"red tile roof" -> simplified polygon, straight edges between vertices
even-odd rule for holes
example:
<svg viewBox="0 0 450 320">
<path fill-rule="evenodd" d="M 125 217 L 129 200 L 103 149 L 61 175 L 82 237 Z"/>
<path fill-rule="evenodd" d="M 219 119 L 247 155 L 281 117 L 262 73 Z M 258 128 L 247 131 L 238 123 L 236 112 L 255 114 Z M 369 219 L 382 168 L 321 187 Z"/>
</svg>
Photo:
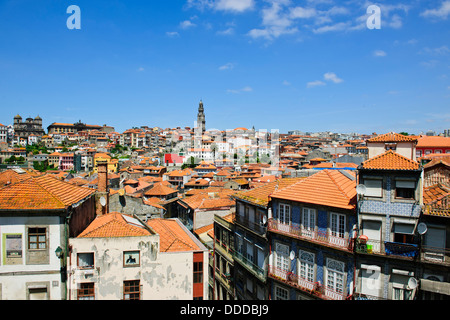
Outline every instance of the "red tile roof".
<svg viewBox="0 0 450 320">
<path fill-rule="evenodd" d="M 66 209 L 70 206 L 79 202 L 94 194 L 96 190 L 76 186 L 58 179 L 48 174 L 43 176 L 35 177 L 4 187 L 0 189 L 0 210 L 18 210 L 22 211 L 27 210 L 47 210 Z"/>
<path fill-rule="evenodd" d="M 262 206 L 267 206 L 269 202 L 269 198 L 271 194 L 278 190 L 280 190 L 288 186 L 298 182 L 305 178 L 282 178 L 284 179 L 279 179 L 275 181 L 266 183 L 264 185 L 257 187 L 253 189 L 242 191 L 234 194 L 233 198 L 244 200 L 251 203 Z"/>
<path fill-rule="evenodd" d="M 348 209 L 354 209 L 356 202 L 356 179 L 351 179 L 346 175 L 338 170 L 331 170 L 325 169 L 296 183 L 274 192 L 271 196 L 271 198 L 288 200 L 305 203 L 320 205 L 337 208 Z M 354 172 L 346 171 L 348 175 L 353 176 Z"/>
<path fill-rule="evenodd" d="M 102 216 L 97 216 L 94 220 L 77 238 L 102 238 L 127 237 L 148 236 L 154 234 L 147 227 L 134 217 L 116 212 L 112 212 Z"/>
<path fill-rule="evenodd" d="M 155 183 L 153 187 L 149 190 L 144 193 L 144 195 L 149 197 L 154 196 L 165 196 L 170 194 L 177 193 L 177 191 L 176 190 L 166 186 L 164 184 L 160 183 Z"/>
<path fill-rule="evenodd" d="M 440 201 L 445 197 L 450 195 L 450 188 L 445 186 L 441 184 L 437 184 L 424 188 L 423 196 L 423 200 L 424 204 L 439 204 Z"/>
<path fill-rule="evenodd" d="M 367 142 L 416 142 L 417 140 L 416 138 L 407 136 L 393 132 L 383 134 L 367 140 Z"/>
<path fill-rule="evenodd" d="M 174 219 L 158 219 L 152 219 L 147 221 L 147 223 L 160 237 L 160 252 L 169 252 L 192 251 L 202 250 L 195 242 L 191 237 L 188 231 L 182 228 L 178 221 Z"/>
<path fill-rule="evenodd" d="M 443 148 L 450 148 L 450 137 L 432 136 L 420 136 L 418 139 L 417 148 L 433 147 L 436 148 L 442 147 Z"/>
<path fill-rule="evenodd" d="M 389 150 L 384 153 L 367 160 L 362 163 L 362 167 L 365 169 L 391 170 L 417 170 L 420 168 L 420 164 L 417 162 L 403 156 L 398 153 L 391 150 Z"/>
</svg>

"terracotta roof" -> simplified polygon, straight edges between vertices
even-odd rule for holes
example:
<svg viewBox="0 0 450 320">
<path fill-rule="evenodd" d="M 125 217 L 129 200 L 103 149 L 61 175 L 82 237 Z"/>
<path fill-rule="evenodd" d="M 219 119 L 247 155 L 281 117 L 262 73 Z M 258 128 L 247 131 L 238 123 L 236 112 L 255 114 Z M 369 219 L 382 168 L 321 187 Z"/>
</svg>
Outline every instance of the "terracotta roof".
<svg viewBox="0 0 450 320">
<path fill-rule="evenodd" d="M 208 225 L 207 225 L 194 230 L 194 233 L 198 235 L 202 235 L 200 234 L 208 232 L 215 227 L 213 223 Z"/>
<path fill-rule="evenodd" d="M 145 196 L 163 196 L 171 194 L 178 192 L 177 191 L 169 187 L 168 187 L 161 183 L 155 183 L 153 187 L 149 190 L 144 193 Z"/>
<path fill-rule="evenodd" d="M 156 197 L 153 197 L 146 200 L 143 200 L 143 203 L 146 205 L 152 206 L 160 209 L 167 210 L 164 207 L 160 205 L 161 201 L 162 200 Z"/>
<path fill-rule="evenodd" d="M 431 186 L 424 188 L 423 193 L 423 200 L 424 204 L 439 204 L 439 201 L 443 199 L 446 196 L 450 195 L 450 188 L 447 187 L 441 184 L 436 184 Z"/>
<path fill-rule="evenodd" d="M 367 140 L 367 142 L 413 142 L 417 141 L 417 139 L 412 137 L 407 136 L 393 132 L 388 132 L 390 133 L 383 134 Z"/>
<path fill-rule="evenodd" d="M 221 192 L 214 193 L 208 192 L 210 193 L 201 193 L 190 196 L 178 201 L 187 205 L 193 209 L 210 209 L 219 208 L 230 207 L 235 205 L 235 200 L 230 198 L 231 193 Z"/>
<path fill-rule="evenodd" d="M 47 210 L 64 209 L 79 202 L 95 193 L 95 190 L 76 186 L 58 179 L 49 175 L 46 175 L 38 177 L 34 177 L 5 187 L 0 189 L 0 209 L 9 210 L 7 209 L 24 210 Z"/>
<path fill-rule="evenodd" d="M 449 157 L 449 161 L 442 160 L 436 159 L 434 159 L 429 162 L 423 166 L 425 170 L 426 169 L 439 165 L 442 165 L 446 167 L 450 168 L 450 154 Z"/>
<path fill-rule="evenodd" d="M 147 221 L 147 223 L 160 237 L 160 252 L 169 252 L 192 251 L 202 250 L 194 241 L 188 233 L 189 232 L 185 231 L 175 219 L 152 219 Z"/>
<path fill-rule="evenodd" d="M 138 220 L 131 216 L 115 212 L 100 216 L 97 216 L 94 220 L 77 238 L 97 238 L 104 237 L 108 238 L 117 237 L 127 237 L 148 236 L 154 234 Z"/>
<path fill-rule="evenodd" d="M 275 192 L 271 195 L 271 198 L 282 199 L 331 207 L 347 209 L 354 209 L 356 202 L 356 179 L 351 179 L 339 170 L 331 170 L 325 169 L 296 183 L 281 189 Z M 345 172 L 352 177 L 354 173 L 350 171 Z"/>
<path fill-rule="evenodd" d="M 29 173 L 24 170 L 16 170 L 10 169 L 0 173 L 0 186 L 5 186 L 11 184 L 12 184 L 26 180 L 32 177 Z"/>
<path fill-rule="evenodd" d="M 450 137 L 432 136 L 420 136 L 418 139 L 417 148 L 430 147 L 435 147 L 450 148 Z"/>
<path fill-rule="evenodd" d="M 234 198 L 243 200 L 259 205 L 264 206 L 268 205 L 270 195 L 276 190 L 280 190 L 305 178 L 283 178 L 272 182 L 264 183 L 264 185 L 248 190 L 239 192 L 233 195 Z"/>
<path fill-rule="evenodd" d="M 388 150 L 382 154 L 374 157 L 363 162 L 361 166 L 365 169 L 392 170 L 418 170 L 420 166 L 418 162 L 414 161 L 403 156 L 391 150 Z"/>
</svg>

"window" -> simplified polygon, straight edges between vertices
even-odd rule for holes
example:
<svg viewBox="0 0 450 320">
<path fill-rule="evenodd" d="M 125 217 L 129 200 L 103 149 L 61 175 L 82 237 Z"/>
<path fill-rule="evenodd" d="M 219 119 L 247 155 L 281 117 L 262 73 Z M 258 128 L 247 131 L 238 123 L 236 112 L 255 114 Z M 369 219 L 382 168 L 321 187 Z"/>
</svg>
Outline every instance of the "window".
<svg viewBox="0 0 450 320">
<path fill-rule="evenodd" d="M 285 289 L 277 286 L 275 286 L 275 300 L 288 300 L 288 290 Z"/>
<path fill-rule="evenodd" d="M 337 237 L 344 238 L 345 232 L 345 215 L 342 214 L 332 213 L 330 215 L 330 225 L 331 235 L 335 237 Z"/>
<path fill-rule="evenodd" d="M 80 300 L 95 300 L 95 296 L 94 283 L 79 283 L 79 287 L 77 290 L 77 299 Z"/>
<path fill-rule="evenodd" d="M 124 281 L 124 300 L 140 300 L 140 280 L 132 280 L 130 281 Z"/>
<path fill-rule="evenodd" d="M 339 293 L 343 293 L 344 289 L 344 263 L 342 262 L 331 259 L 327 259 L 327 275 L 326 279 L 327 283 L 327 289 L 333 290 L 335 292 Z"/>
<path fill-rule="evenodd" d="M 422 150 L 416 150 L 416 157 L 418 158 L 422 157 Z"/>
<path fill-rule="evenodd" d="M 283 204 L 279 204 L 279 219 L 280 223 L 287 224 L 289 224 L 290 220 L 290 206 L 288 205 Z"/>
<path fill-rule="evenodd" d="M 245 237 L 246 243 L 246 257 L 249 262 L 254 263 L 254 258 L 253 239 Z"/>
<path fill-rule="evenodd" d="M 45 249 L 46 249 L 47 245 L 46 244 L 46 228 L 29 228 L 28 231 L 28 249 L 40 250 Z"/>
<path fill-rule="evenodd" d="M 394 242 L 405 243 L 413 243 L 414 237 L 414 224 L 408 224 L 398 223 L 394 222 L 393 227 L 394 238 L 393 240 Z"/>
<path fill-rule="evenodd" d="M 203 283 L 203 262 L 194 262 L 194 266 L 193 281 L 195 283 Z"/>
<path fill-rule="evenodd" d="M 86 269 L 93 269 L 94 267 L 94 253 L 78 253 L 77 256 L 78 262 L 77 264 L 79 268 Z"/>
<path fill-rule="evenodd" d="M 124 251 L 123 254 L 123 260 L 124 258 L 123 265 L 125 267 L 130 267 L 139 266 L 140 264 L 140 251 Z"/>
<path fill-rule="evenodd" d="M 396 151 L 397 145 L 396 143 L 386 143 L 385 146 L 385 150 L 387 151 L 389 150 Z"/>
<path fill-rule="evenodd" d="M 398 288 L 394 287 L 393 290 L 393 300 L 411 300 L 412 294 L 412 290 L 408 290 L 403 288 Z"/>
<path fill-rule="evenodd" d="M 301 250 L 299 250 L 299 274 L 300 278 L 301 278 L 308 281 L 309 282 L 314 282 L 314 254 Z"/>
<path fill-rule="evenodd" d="M 365 196 L 372 197 L 382 197 L 382 190 L 383 192 L 382 183 L 382 179 L 364 179 L 364 184 L 366 188 L 366 191 Z"/>
<path fill-rule="evenodd" d="M 285 279 L 289 270 L 289 246 L 285 245 L 278 243 L 277 242 L 275 247 L 276 251 L 275 254 L 276 258 L 275 263 L 276 271 L 279 272 L 275 275 L 282 277 L 281 278 Z"/>
<path fill-rule="evenodd" d="M 313 233 L 315 229 L 315 209 L 303 208 L 302 221 L 302 233 L 305 233 L 306 230 L 306 236 L 313 236 Z"/>
<path fill-rule="evenodd" d="M 401 180 L 396 180 L 395 185 L 396 183 L 396 193 L 395 197 L 397 198 L 404 199 L 414 199 L 415 191 L 415 181 Z"/>
</svg>

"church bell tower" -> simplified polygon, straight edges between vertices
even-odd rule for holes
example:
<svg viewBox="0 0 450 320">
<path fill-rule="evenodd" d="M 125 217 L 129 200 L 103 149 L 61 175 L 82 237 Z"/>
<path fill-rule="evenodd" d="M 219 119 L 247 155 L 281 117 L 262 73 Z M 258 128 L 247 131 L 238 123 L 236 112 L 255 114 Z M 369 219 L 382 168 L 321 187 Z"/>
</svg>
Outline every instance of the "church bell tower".
<svg viewBox="0 0 450 320">
<path fill-rule="evenodd" d="M 198 111 L 197 121 L 197 125 L 200 130 L 201 130 L 201 135 L 202 133 L 202 136 L 205 131 L 205 117 L 203 103 L 200 99 L 200 101 Z"/>
</svg>

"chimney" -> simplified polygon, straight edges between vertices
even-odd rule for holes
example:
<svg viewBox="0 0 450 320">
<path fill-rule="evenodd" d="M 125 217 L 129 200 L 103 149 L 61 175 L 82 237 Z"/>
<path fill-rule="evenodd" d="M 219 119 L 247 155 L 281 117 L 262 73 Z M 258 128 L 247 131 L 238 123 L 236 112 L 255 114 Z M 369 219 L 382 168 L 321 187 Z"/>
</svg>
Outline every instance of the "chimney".
<svg viewBox="0 0 450 320">
<path fill-rule="evenodd" d="M 98 174 L 98 187 L 96 197 L 97 202 L 96 211 L 97 215 L 100 216 L 109 213 L 109 200 L 108 177 L 108 172 L 107 168 L 108 164 L 106 160 L 97 162 Z"/>
</svg>

